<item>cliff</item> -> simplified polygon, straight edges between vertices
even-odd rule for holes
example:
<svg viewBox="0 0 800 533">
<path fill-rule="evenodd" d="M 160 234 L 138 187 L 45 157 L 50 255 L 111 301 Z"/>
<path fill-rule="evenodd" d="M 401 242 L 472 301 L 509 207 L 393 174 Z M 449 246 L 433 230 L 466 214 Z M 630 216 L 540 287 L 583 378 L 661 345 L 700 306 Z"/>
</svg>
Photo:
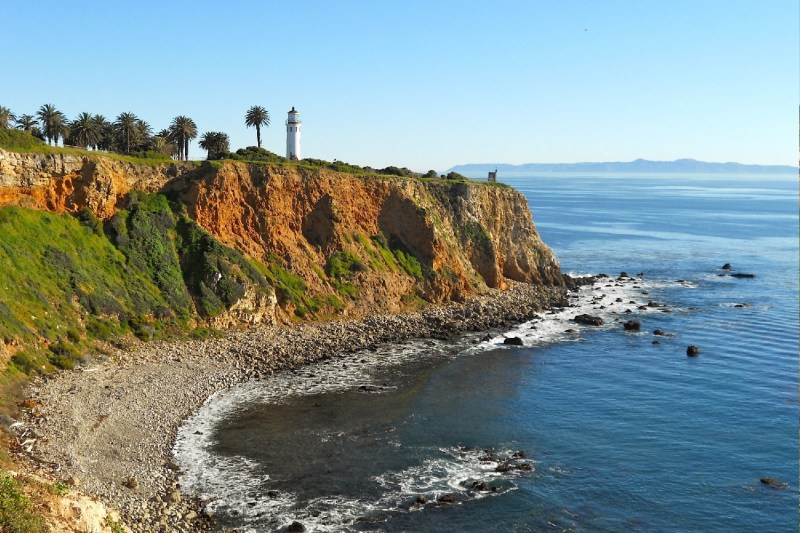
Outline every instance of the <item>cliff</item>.
<svg viewBox="0 0 800 533">
<path fill-rule="evenodd" d="M 130 163 L 96 155 L 24 154 L 0 150 L 0 206 L 18 206 L 33 210 L 75 214 L 95 232 L 91 242 L 103 254 L 123 253 L 124 269 L 144 279 L 127 276 L 125 283 L 138 283 L 122 295 L 115 294 L 113 275 L 100 288 L 91 271 L 80 275 L 81 249 L 52 251 L 61 244 L 49 241 L 31 252 L 66 270 L 73 282 L 61 296 L 48 295 L 48 299 L 69 298 L 77 316 L 92 314 L 120 325 L 132 315 L 152 326 L 171 315 L 193 323 L 206 322 L 217 326 L 295 320 L 299 317 L 352 316 L 407 309 L 428 302 L 457 301 L 493 288 L 505 288 L 509 280 L 552 285 L 563 285 L 557 261 L 537 233 L 525 198 L 512 188 L 465 182 L 456 183 L 369 175 L 352 175 L 294 165 L 165 163 L 150 165 Z M 41 327 L 15 312 L 13 299 L 0 288 L 0 313 L 3 305 L 25 329 L 45 337 Z M 149 296 L 153 304 L 128 311 L 125 298 L 138 291 Z M 102 290 L 112 291 L 116 304 L 91 304 Z M 72 224 L 61 216 L 47 224 Z M 63 235 L 76 231 L 65 226 Z"/>
</svg>

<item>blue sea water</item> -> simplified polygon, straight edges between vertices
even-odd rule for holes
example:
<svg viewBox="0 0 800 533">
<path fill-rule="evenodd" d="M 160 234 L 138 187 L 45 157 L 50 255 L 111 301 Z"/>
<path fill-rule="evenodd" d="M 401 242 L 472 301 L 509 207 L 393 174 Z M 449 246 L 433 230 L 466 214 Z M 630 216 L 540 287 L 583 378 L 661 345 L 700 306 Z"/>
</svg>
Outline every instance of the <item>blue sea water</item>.
<svg viewBox="0 0 800 533">
<path fill-rule="evenodd" d="M 254 531 L 278 530 L 297 520 L 318 531 L 798 531 L 798 177 L 706 176 L 519 175 L 502 179 L 526 195 L 540 236 L 554 249 L 564 272 L 612 274 L 610 280 L 584 292 L 576 302 L 592 313 L 603 313 L 608 327 L 567 332 L 574 309 L 513 329 L 526 341 L 523 347 L 501 346 L 500 337 L 454 354 L 438 344 L 409 343 L 322 364 L 296 374 L 244 385 L 213 397 L 181 431 L 175 453 L 184 468 L 183 486 L 209 499 L 222 526 Z M 522 449 L 532 470 L 498 474 L 488 456 L 508 457 Z M 633 316 L 643 324 L 640 333 L 624 333 L 619 322 Z M 736 279 L 719 269 L 725 262 L 754 279 Z M 622 270 L 644 277 L 622 285 L 612 280 Z M 774 489 L 758 481 L 768 475 L 789 487 Z M 442 494 L 455 494 L 456 504 L 433 504 Z M 495 493 L 472 490 L 475 481 L 495 486 Z M 685 356 L 689 343 L 701 347 L 699 358 Z M 363 383 L 380 384 L 379 393 L 363 393 Z M 667 308 L 637 308 L 651 299 Z M 655 337 L 656 327 L 675 336 Z M 425 496 L 428 504 L 413 505 L 417 496 Z"/>
</svg>

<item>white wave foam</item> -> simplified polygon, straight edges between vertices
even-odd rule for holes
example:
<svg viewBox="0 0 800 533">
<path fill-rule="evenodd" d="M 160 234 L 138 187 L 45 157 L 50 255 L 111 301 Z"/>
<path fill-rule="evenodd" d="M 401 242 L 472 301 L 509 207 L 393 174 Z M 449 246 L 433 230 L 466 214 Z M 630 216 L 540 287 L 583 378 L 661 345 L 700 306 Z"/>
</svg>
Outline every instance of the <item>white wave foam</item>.
<svg viewBox="0 0 800 533">
<path fill-rule="evenodd" d="M 585 340 L 585 333 L 596 330 L 606 330 L 620 327 L 620 323 L 630 319 L 635 315 L 650 314 L 664 310 L 650 299 L 650 290 L 666 282 L 646 280 L 642 278 L 600 278 L 594 284 L 581 287 L 570 295 L 570 306 L 558 310 L 545 312 L 540 317 L 519 325 L 506 332 L 499 334 L 471 348 L 470 353 L 503 346 L 510 348 L 514 346 L 504 344 L 505 338 L 516 337 L 521 339 L 525 347 L 536 347 L 563 341 L 578 341 Z M 603 326 L 597 327 L 575 323 L 572 319 L 580 314 L 587 314 L 599 317 L 603 320 Z"/>
</svg>

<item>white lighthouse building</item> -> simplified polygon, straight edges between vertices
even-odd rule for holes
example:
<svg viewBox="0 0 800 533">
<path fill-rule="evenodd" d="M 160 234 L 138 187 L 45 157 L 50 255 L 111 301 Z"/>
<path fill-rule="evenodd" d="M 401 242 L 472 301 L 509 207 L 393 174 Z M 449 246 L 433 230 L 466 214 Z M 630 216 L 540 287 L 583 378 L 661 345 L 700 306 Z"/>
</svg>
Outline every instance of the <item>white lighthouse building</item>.
<svg viewBox="0 0 800 533">
<path fill-rule="evenodd" d="M 292 160 L 297 160 L 302 159 L 301 150 L 301 129 L 302 123 L 299 117 L 299 112 L 293 107 L 288 113 L 288 118 L 286 122 L 287 131 L 286 148 L 286 158 Z"/>
</svg>

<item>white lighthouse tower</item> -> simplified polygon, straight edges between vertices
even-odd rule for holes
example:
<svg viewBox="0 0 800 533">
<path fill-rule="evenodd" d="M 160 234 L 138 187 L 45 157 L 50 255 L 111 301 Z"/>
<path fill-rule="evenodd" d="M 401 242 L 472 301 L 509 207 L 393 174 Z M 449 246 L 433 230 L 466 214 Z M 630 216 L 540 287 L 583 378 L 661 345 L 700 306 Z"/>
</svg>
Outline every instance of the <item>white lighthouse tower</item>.
<svg viewBox="0 0 800 533">
<path fill-rule="evenodd" d="M 286 150 L 286 158 L 292 160 L 297 160 L 302 159 L 301 152 L 301 129 L 302 123 L 299 117 L 299 112 L 293 107 L 288 113 L 288 118 L 286 122 L 287 131 Z"/>
</svg>

